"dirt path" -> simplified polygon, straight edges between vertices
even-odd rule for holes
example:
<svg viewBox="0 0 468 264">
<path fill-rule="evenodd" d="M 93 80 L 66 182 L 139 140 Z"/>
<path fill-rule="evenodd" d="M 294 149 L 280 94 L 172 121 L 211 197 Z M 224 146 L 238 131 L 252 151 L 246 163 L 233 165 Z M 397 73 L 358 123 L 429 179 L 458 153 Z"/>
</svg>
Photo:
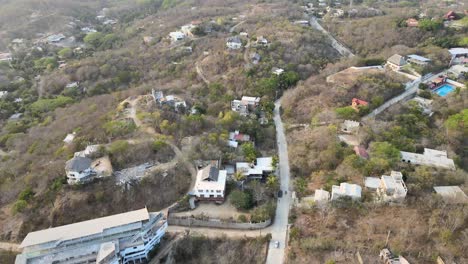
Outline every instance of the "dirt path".
<svg viewBox="0 0 468 264">
<path fill-rule="evenodd" d="M 3 250 L 7 251 L 20 252 L 19 248 L 19 244 L 8 242 L 0 242 L 0 249 Z"/>
<path fill-rule="evenodd" d="M 208 84 L 209 86 L 210 82 L 206 77 L 204 74 L 204 73 L 201 67 L 200 66 L 198 60 L 195 64 L 196 71 L 199 78 L 200 78 L 204 81 L 207 86 Z"/>
<path fill-rule="evenodd" d="M 242 21 L 230 28 L 229 32 L 231 33 L 234 32 L 235 29 L 239 26 L 246 22 L 245 20 L 243 21 Z"/>
<path fill-rule="evenodd" d="M 189 190 L 190 191 L 192 190 L 195 184 L 197 172 L 186 156 L 182 152 L 173 142 L 167 141 L 166 143 L 171 147 L 175 154 L 175 158 L 170 162 L 159 165 L 152 169 L 153 170 L 161 169 L 161 167 L 167 166 L 176 165 L 178 161 L 182 162 L 184 166 L 188 169 L 191 175 L 191 182 Z M 128 116 L 130 118 L 133 120 L 136 126 L 148 134 L 156 136 L 161 135 L 156 132 L 154 128 L 144 125 L 142 121 L 138 119 L 136 111 L 136 107 L 138 103 L 144 96 L 143 95 L 133 98 L 129 98 L 124 101 L 129 103 Z"/>
<path fill-rule="evenodd" d="M 249 58 L 249 49 L 251 42 L 250 44 L 250 39 L 248 39 L 248 41 L 245 47 L 244 56 L 243 55 L 245 63 L 248 64 L 250 63 Z"/>
</svg>

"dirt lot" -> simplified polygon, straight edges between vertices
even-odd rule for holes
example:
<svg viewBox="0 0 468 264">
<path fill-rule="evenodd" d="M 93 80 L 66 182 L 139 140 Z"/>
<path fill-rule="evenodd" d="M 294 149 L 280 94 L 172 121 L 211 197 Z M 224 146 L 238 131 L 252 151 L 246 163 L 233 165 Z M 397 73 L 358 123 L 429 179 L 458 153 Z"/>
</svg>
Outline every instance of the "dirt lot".
<svg viewBox="0 0 468 264">
<path fill-rule="evenodd" d="M 388 232 L 390 231 L 389 246 L 392 251 L 407 258 L 410 263 L 434 263 L 435 258 L 439 255 L 447 261 L 453 260 L 457 263 L 467 263 L 468 255 L 465 249 L 468 244 L 468 206 L 448 206 L 437 202 L 429 196 L 419 200 L 413 199 L 407 204 L 400 206 L 390 206 L 360 205 L 345 209 L 335 208 L 324 209 L 298 210 L 293 213 L 294 225 L 290 233 L 291 238 L 289 257 L 289 263 L 323 263 L 329 260 L 333 260 L 337 263 L 352 263 L 356 261 L 355 254 L 358 250 L 366 263 L 377 263 L 379 251 L 384 247 Z"/>
<path fill-rule="evenodd" d="M 234 206 L 226 200 L 223 204 L 219 205 L 212 203 L 205 202 L 197 204 L 197 208 L 191 211 L 184 212 L 178 213 L 174 213 L 174 215 L 179 216 L 208 216 L 212 218 L 217 218 L 226 219 L 230 218 L 237 219 L 239 215 L 242 215 L 243 213 L 238 212 Z"/>
</svg>

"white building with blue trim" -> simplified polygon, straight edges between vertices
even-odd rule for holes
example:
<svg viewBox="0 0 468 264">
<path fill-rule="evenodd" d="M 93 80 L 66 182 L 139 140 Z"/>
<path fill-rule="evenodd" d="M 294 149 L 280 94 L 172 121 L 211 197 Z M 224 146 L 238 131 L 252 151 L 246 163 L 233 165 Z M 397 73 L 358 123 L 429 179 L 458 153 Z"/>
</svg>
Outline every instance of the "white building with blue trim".
<svg viewBox="0 0 468 264">
<path fill-rule="evenodd" d="M 149 212 L 146 208 L 142 209 L 62 226 L 47 229 L 29 233 L 20 245 L 22 253 L 16 256 L 15 264 L 53 263 L 57 264 L 64 263 L 71 264 L 86 263 L 109 264 L 127 264 L 142 263 L 148 260 L 148 254 L 161 240 L 167 228 L 167 220 L 161 212 Z"/>
</svg>

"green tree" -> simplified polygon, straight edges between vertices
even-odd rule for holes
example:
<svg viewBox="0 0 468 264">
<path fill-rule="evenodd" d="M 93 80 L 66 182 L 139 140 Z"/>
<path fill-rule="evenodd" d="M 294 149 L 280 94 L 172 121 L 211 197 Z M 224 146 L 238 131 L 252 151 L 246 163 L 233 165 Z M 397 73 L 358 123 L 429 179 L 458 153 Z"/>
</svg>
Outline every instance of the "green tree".
<svg viewBox="0 0 468 264">
<path fill-rule="evenodd" d="M 280 186 L 278 177 L 274 175 L 270 175 L 267 177 L 266 184 L 267 188 L 272 191 L 276 191 L 278 190 Z"/>
<path fill-rule="evenodd" d="M 357 113 L 351 106 L 348 106 L 344 107 L 336 108 L 335 111 L 339 118 L 344 119 L 357 119 L 358 114 Z"/>
<path fill-rule="evenodd" d="M 233 206 L 239 209 L 247 210 L 251 208 L 253 204 L 252 203 L 252 196 L 250 193 L 241 191 L 239 190 L 233 190 L 229 196 L 229 200 Z"/>
<path fill-rule="evenodd" d="M 255 148 L 252 142 L 247 142 L 242 145 L 242 151 L 245 158 L 247 162 L 253 162 L 255 161 L 257 157 L 257 153 Z"/>
<path fill-rule="evenodd" d="M 295 190 L 297 194 L 299 197 L 303 197 L 305 194 L 307 190 L 307 182 L 304 178 L 300 177 L 294 181 Z"/>
<path fill-rule="evenodd" d="M 87 34 L 85 38 L 84 37 L 84 42 L 92 47 L 96 49 L 100 46 L 103 40 L 104 36 L 104 34 L 100 32 L 94 32 Z"/>
<path fill-rule="evenodd" d="M 62 49 L 58 52 L 58 54 L 60 58 L 68 59 L 72 57 L 73 55 L 73 50 L 71 48 L 67 47 Z"/>
<path fill-rule="evenodd" d="M 424 19 L 420 19 L 422 20 L 419 20 L 418 27 L 423 30 L 428 31 L 435 31 L 439 30 L 443 28 L 443 22 L 439 20 Z"/>
</svg>

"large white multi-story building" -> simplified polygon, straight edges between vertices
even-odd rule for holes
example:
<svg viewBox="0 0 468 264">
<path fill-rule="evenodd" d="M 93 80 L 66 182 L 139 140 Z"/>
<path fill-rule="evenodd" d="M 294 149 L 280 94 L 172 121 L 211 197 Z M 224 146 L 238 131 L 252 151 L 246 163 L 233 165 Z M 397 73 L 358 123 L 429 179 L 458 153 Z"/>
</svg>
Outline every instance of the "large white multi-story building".
<svg viewBox="0 0 468 264">
<path fill-rule="evenodd" d="M 168 224 L 162 212 L 150 212 L 145 208 L 143 209 L 72 224 L 56 227 L 29 233 L 20 245 L 23 252 L 16 257 L 15 264 L 53 263 L 58 264 L 64 263 L 71 264 L 86 263 L 109 264 L 128 264 L 141 263 L 148 259 L 148 254 L 161 239 L 165 233 Z"/>
</svg>

